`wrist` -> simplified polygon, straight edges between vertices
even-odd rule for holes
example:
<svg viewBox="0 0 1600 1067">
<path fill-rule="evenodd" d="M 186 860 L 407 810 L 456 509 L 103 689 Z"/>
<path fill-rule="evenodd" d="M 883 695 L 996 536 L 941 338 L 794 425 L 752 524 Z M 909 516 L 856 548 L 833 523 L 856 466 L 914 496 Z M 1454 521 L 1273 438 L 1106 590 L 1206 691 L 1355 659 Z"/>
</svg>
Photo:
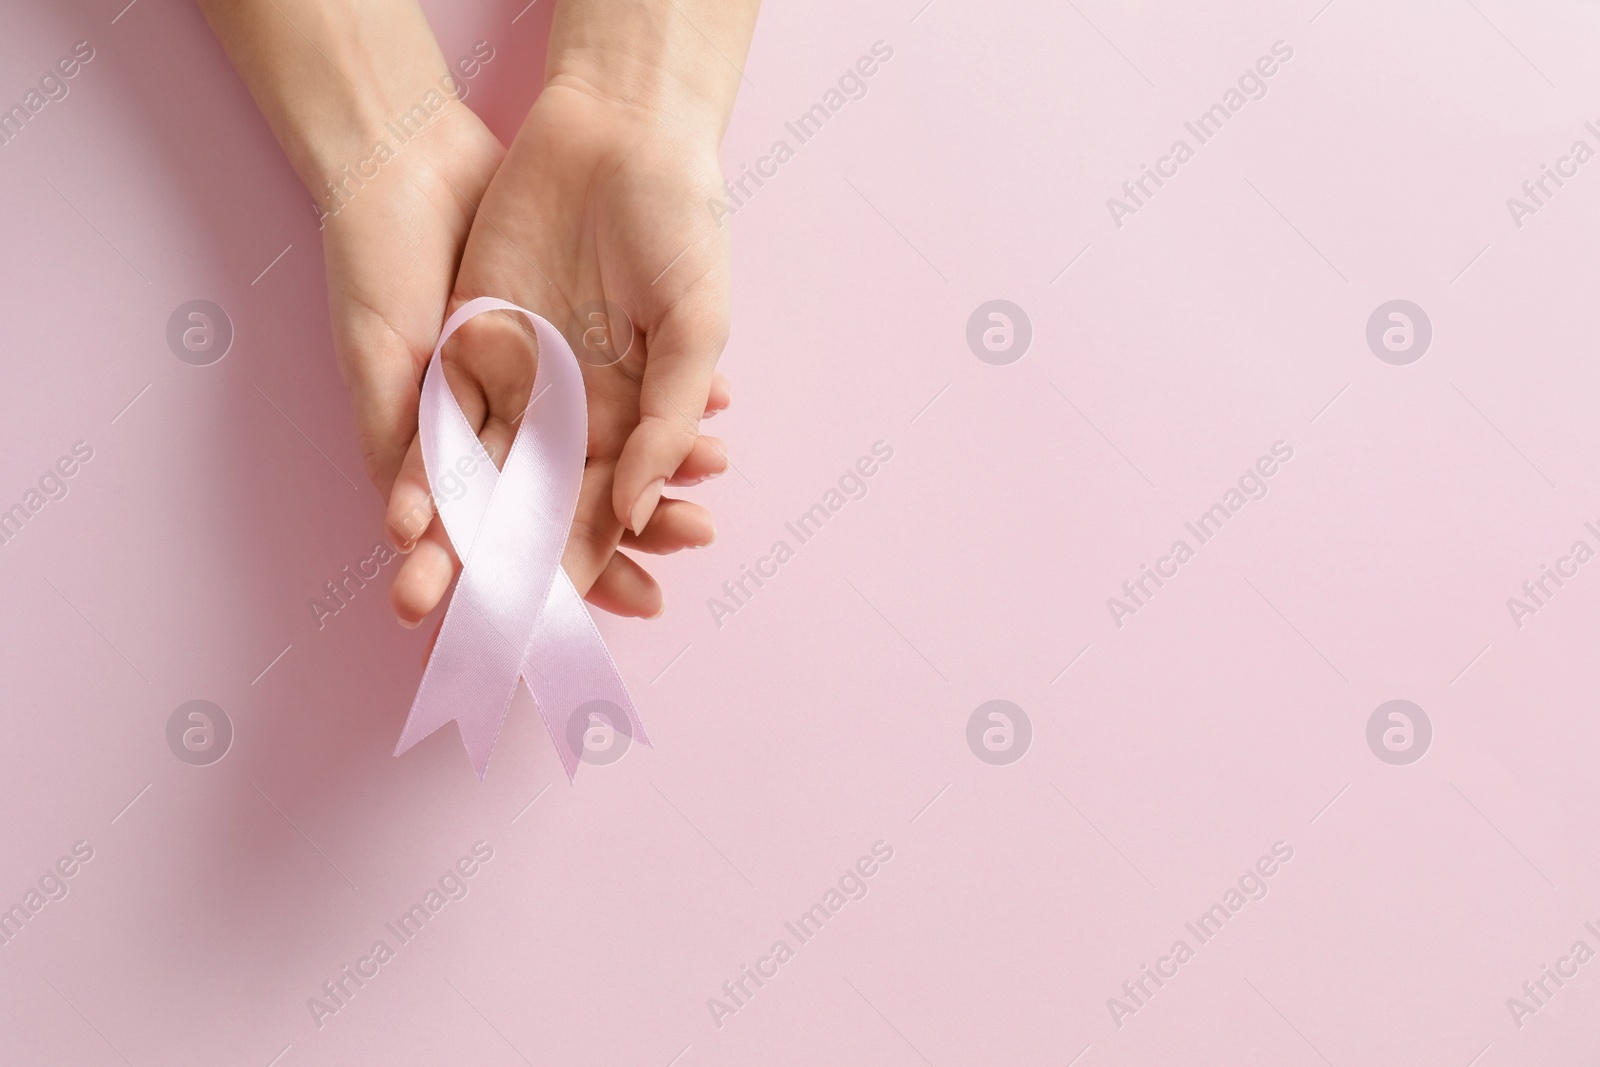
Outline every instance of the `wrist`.
<svg viewBox="0 0 1600 1067">
<path fill-rule="evenodd" d="M 419 107 L 438 113 L 457 103 L 447 69 L 421 10 L 411 0 L 273 0 L 268 4 L 218 0 L 200 0 L 203 9 L 303 183 L 316 197 L 341 170 L 367 155 L 389 125 Z"/>
<path fill-rule="evenodd" d="M 749 0 L 589 0 L 559 6 L 550 41 L 546 85 L 569 87 L 635 112 L 653 124 L 670 128 L 676 134 L 716 149 L 728 124 L 739 85 L 756 5 Z"/>
<path fill-rule="evenodd" d="M 429 78 L 428 68 L 420 68 L 416 77 L 379 86 L 369 85 L 344 100 L 325 101 L 311 120 L 297 126 L 298 144 L 283 143 L 297 174 L 321 209 L 336 214 L 349 195 L 352 182 L 357 189 L 375 178 L 388 164 L 439 137 L 457 120 L 474 118 L 459 98 L 456 81 L 441 63 Z"/>
<path fill-rule="evenodd" d="M 397 40 L 334 60 L 340 69 L 313 91 L 294 91 L 285 133 L 279 135 L 298 175 L 315 198 L 322 199 L 328 186 L 375 157 L 380 162 L 427 129 L 465 108 L 460 99 L 461 88 L 429 36 L 424 42 Z"/>
</svg>

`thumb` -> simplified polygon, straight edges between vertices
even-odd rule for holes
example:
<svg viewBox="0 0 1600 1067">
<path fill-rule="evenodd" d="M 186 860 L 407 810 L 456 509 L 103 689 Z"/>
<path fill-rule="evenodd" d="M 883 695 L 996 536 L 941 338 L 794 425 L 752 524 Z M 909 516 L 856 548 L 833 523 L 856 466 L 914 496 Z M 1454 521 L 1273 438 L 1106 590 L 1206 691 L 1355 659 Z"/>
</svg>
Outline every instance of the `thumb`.
<svg viewBox="0 0 1600 1067">
<path fill-rule="evenodd" d="M 625 443 L 618 462 L 613 485 L 613 508 L 620 523 L 636 534 L 642 531 L 654 512 L 664 487 L 690 453 L 699 437 L 699 421 L 706 408 L 717 360 L 727 339 L 728 321 L 725 305 L 710 302 L 697 308 L 674 307 L 649 338 L 640 396 L 639 421 Z"/>
</svg>

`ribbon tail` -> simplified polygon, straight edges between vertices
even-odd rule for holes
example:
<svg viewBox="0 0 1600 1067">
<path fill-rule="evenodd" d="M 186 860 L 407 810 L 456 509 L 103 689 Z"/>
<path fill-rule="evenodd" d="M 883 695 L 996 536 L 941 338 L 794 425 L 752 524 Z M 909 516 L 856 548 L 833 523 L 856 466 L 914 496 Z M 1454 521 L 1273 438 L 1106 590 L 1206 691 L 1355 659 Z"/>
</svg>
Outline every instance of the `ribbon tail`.
<svg viewBox="0 0 1600 1067">
<path fill-rule="evenodd" d="M 460 735 L 479 780 L 485 780 L 487 765 L 515 693 L 519 673 L 517 652 L 486 617 L 471 608 L 470 597 L 457 596 L 452 599 L 394 754 L 399 755 L 452 720 L 457 722 Z"/>
<path fill-rule="evenodd" d="M 592 713 L 605 714 L 613 728 L 646 745 L 651 744 L 626 688 L 582 600 L 564 571 L 559 570 L 522 662 L 522 676 L 530 690 L 570 781 L 574 780 L 582 752 L 582 739 Z"/>
</svg>

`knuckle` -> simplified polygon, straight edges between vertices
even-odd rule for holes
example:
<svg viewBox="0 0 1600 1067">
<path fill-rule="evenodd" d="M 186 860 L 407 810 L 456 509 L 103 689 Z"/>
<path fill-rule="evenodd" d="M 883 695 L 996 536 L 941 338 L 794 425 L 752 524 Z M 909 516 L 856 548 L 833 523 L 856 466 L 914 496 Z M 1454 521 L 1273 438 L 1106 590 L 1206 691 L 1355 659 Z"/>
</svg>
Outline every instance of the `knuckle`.
<svg viewBox="0 0 1600 1067">
<path fill-rule="evenodd" d="M 649 444 L 686 455 L 699 439 L 699 419 L 675 412 L 665 414 L 657 413 L 643 416 L 640 421 L 641 428 L 647 430 Z"/>
<path fill-rule="evenodd" d="M 431 497 L 423 497 L 413 502 L 410 506 L 398 511 L 392 510 L 387 520 L 392 533 L 399 535 L 404 542 L 414 541 L 421 537 L 432 523 L 434 511 Z"/>
</svg>

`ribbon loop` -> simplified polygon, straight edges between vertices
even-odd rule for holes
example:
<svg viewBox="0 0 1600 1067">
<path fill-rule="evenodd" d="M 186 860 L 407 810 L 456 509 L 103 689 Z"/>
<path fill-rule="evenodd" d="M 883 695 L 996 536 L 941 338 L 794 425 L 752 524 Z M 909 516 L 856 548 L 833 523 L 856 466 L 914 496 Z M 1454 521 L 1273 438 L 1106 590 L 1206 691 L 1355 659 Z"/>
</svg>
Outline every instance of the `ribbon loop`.
<svg viewBox="0 0 1600 1067">
<path fill-rule="evenodd" d="M 464 565 L 395 753 L 400 754 L 453 719 L 481 781 L 520 678 L 527 684 L 571 780 L 580 758 L 583 731 L 569 728 L 581 708 L 605 708 L 618 718 L 610 724 L 649 744 L 630 697 L 586 607 L 560 564 L 573 518 L 585 462 L 587 423 L 584 385 L 578 361 L 562 335 L 543 317 L 509 302 L 483 296 L 463 304 L 446 321 L 423 381 L 418 421 L 422 452 L 435 506 Z M 496 470 L 443 378 L 441 353 L 445 343 L 468 319 L 498 309 L 522 314 L 532 323 L 540 352 L 531 397 L 502 468 Z"/>
</svg>

